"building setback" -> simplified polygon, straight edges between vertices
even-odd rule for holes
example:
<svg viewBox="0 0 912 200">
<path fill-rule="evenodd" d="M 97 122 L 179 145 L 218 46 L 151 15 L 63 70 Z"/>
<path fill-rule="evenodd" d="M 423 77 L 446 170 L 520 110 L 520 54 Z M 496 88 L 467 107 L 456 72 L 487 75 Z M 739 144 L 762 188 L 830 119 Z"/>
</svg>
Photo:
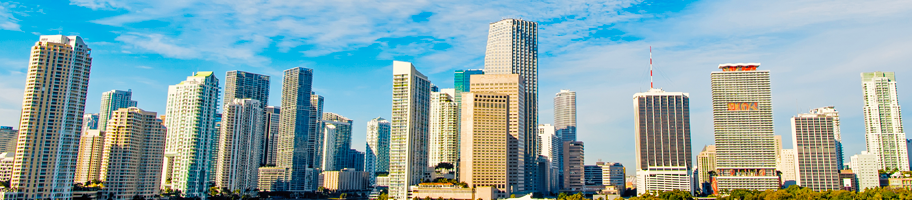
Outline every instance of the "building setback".
<svg viewBox="0 0 912 200">
<path fill-rule="evenodd" d="M 10 186 L 2 195 L 4 199 L 66 199 L 71 198 L 74 173 L 76 164 L 78 143 L 84 111 L 86 95 L 92 62 L 91 50 L 79 36 L 43 35 L 30 50 L 30 56 L 19 126 L 19 132 L 17 148 Z"/>
<path fill-rule="evenodd" d="M 393 61 L 393 69 L 392 112 L 390 146 L 390 170 L 389 197 L 393 199 L 408 199 L 409 186 L 419 184 L 422 179 L 429 178 L 425 176 L 428 164 L 428 129 L 431 83 L 428 78 L 415 69 L 410 62 Z"/>
<path fill-rule="evenodd" d="M 307 186 L 308 179 L 307 174 L 308 164 L 313 161 L 307 159 L 307 153 L 308 137 L 312 134 L 310 130 L 312 110 L 311 103 L 311 94 L 313 75 L 313 70 L 301 67 L 296 67 L 284 71 L 281 107 L 280 127 L 277 141 L 277 156 L 276 165 L 286 169 L 286 175 L 282 179 L 277 181 L 282 182 L 275 191 L 303 192 L 316 190 Z"/>
<path fill-rule="evenodd" d="M 714 130 L 717 155 L 717 179 L 719 191 L 728 191 L 736 189 L 761 190 L 774 189 L 779 188 L 779 179 L 776 173 L 776 148 L 774 144 L 771 95 L 769 70 L 757 70 L 759 63 L 738 63 L 736 64 L 720 64 L 718 68 L 723 71 L 715 71 L 711 73 Z"/>
<path fill-rule="evenodd" d="M 515 187 L 509 180 L 508 159 L 503 159 L 509 155 L 509 135 L 510 95 L 477 91 L 463 93 L 461 118 L 462 126 L 460 140 L 461 162 L 459 166 L 460 180 L 468 184 L 468 188 L 485 187 L 494 187 L 497 191 L 496 197 L 504 198 L 509 196 Z"/>
<path fill-rule="evenodd" d="M 166 111 L 167 118 L 164 123 L 167 130 L 161 189 L 180 190 L 187 197 L 206 197 L 208 193 L 208 186 L 212 157 L 212 148 L 217 141 L 216 112 L 218 107 L 219 81 L 212 72 L 198 72 L 178 84 L 169 86 L 169 90 Z"/>
<path fill-rule="evenodd" d="M 537 36 L 538 26 L 536 22 L 519 19 L 508 18 L 489 24 L 489 31 L 485 54 L 484 74 L 515 74 L 521 76 L 523 81 L 524 100 L 523 104 L 525 112 L 523 131 L 523 152 L 538 152 L 539 148 L 536 131 L 538 123 L 538 42 Z M 538 191 L 535 187 L 538 163 L 538 155 L 530 153 L 524 154 L 522 175 L 517 176 L 523 179 L 523 183 L 517 186 L 516 191 Z M 472 83 L 476 82 L 473 77 Z"/>
<path fill-rule="evenodd" d="M 376 185 L 376 177 L 378 172 L 388 172 L 389 168 L 389 159 L 390 125 L 389 121 L 378 116 L 367 123 L 367 133 L 365 159 L 365 171 L 370 172 L 371 173 L 370 180 L 371 185 Z"/>
<path fill-rule="evenodd" d="M 112 112 L 106 128 L 100 174 L 100 179 L 104 185 L 103 191 L 115 199 L 133 199 L 137 196 L 144 198 L 156 198 L 160 192 L 160 180 L 162 172 L 162 164 L 164 152 L 166 129 L 161 120 L 156 118 L 157 113 L 142 110 L 135 107 L 122 108 Z"/>
<path fill-rule="evenodd" d="M 865 119 L 867 151 L 877 156 L 878 164 L 878 168 L 883 169 L 897 169 L 901 170 L 910 169 L 907 146 L 904 143 L 906 139 L 902 124 L 901 109 L 898 103 L 895 75 L 894 72 L 883 72 L 878 71 L 861 73 L 864 98 L 865 103 L 863 108 Z"/>
<path fill-rule="evenodd" d="M 816 191 L 837 190 L 841 188 L 841 184 L 839 181 L 839 170 L 837 154 L 838 154 L 836 140 L 836 136 L 839 132 L 839 125 L 838 113 L 833 106 L 813 109 L 808 114 L 801 114 L 791 118 L 792 128 L 792 139 L 794 148 L 796 152 L 795 160 L 797 185 L 809 188 Z"/>
</svg>

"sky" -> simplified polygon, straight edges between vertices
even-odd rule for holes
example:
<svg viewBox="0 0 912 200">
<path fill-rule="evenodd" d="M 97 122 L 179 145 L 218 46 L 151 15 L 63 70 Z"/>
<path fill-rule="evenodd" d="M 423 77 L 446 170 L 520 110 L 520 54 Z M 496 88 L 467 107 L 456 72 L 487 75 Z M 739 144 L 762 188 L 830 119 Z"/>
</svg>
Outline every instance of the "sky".
<svg viewBox="0 0 912 200">
<path fill-rule="evenodd" d="M 833 106 L 840 112 L 845 158 L 865 150 L 860 72 L 895 71 L 901 107 L 912 98 L 906 79 L 912 77 L 912 1 L 892 0 L 779 0 L 757 1 L 718 0 L 707 1 L 575 0 L 532 1 L 510 0 L 493 1 L 361 0 L 308 1 L 230 0 L 75 0 L 67 1 L 0 1 L 0 94 L 0 126 L 18 125 L 30 47 L 43 35 L 80 35 L 92 49 L 93 63 L 85 112 L 98 112 L 102 91 L 131 89 L 140 109 L 164 113 L 168 85 L 177 84 L 196 71 L 213 71 L 222 82 L 226 71 L 239 70 L 272 76 L 269 105 L 280 105 L 282 70 L 301 66 L 314 69 L 314 91 L 325 97 L 324 111 L 337 113 L 354 120 L 352 148 L 365 150 L 366 122 L 375 117 L 391 117 L 392 60 L 411 62 L 441 88 L 453 88 L 454 69 L 482 69 L 488 24 L 506 18 L 519 18 L 539 22 L 539 123 L 553 123 L 553 97 L 561 88 L 578 92 L 578 140 L 585 142 L 586 165 L 597 161 L 622 162 L 631 174 L 635 165 L 632 94 L 649 89 L 649 46 L 653 52 L 656 88 L 690 94 L 693 155 L 713 142 L 710 75 L 722 63 L 762 63 L 759 69 L 771 71 L 775 134 L 783 135 L 785 148 L 791 148 L 790 117 L 816 107 Z"/>
</svg>

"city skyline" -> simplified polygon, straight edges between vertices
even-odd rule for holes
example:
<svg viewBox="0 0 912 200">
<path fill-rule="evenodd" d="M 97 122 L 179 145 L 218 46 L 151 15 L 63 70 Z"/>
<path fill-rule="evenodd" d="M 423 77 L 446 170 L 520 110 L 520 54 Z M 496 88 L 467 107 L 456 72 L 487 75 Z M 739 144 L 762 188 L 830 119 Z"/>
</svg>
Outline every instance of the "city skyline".
<svg viewBox="0 0 912 200">
<path fill-rule="evenodd" d="M 737 58 L 734 63 L 742 60 L 764 62 L 767 69 L 772 69 L 773 77 L 773 90 L 775 135 L 788 135 L 788 117 L 794 114 L 792 110 L 805 111 L 809 108 L 831 105 L 842 107 L 843 120 L 846 124 L 844 131 L 848 141 L 861 141 L 863 130 L 861 112 L 861 100 L 860 85 L 855 81 L 844 85 L 824 86 L 816 86 L 806 85 L 796 87 L 792 85 L 799 82 L 785 80 L 806 75 L 808 73 L 791 75 L 792 71 L 784 71 L 780 70 L 811 61 L 802 61 L 789 63 L 774 59 L 769 56 L 758 56 L 751 53 L 740 54 L 727 58 L 712 57 L 716 61 L 699 65 L 693 64 L 693 60 L 682 59 L 676 60 L 671 58 L 681 58 L 684 53 L 672 51 L 669 47 L 674 45 L 658 45 L 656 52 L 657 71 L 656 82 L 684 82 L 680 84 L 665 84 L 671 86 L 664 89 L 671 91 L 688 91 L 694 95 L 694 119 L 705 118 L 708 107 L 708 83 L 707 68 L 715 64 L 725 62 L 730 59 Z M 588 142 L 605 142 L 609 145 L 590 145 L 587 154 L 587 164 L 591 164 L 597 159 L 628 164 L 633 162 L 633 148 L 623 143 L 628 143 L 633 140 L 631 135 L 633 127 L 628 123 L 629 119 L 616 119 L 630 114 L 621 112 L 617 115 L 598 113 L 614 107 L 600 108 L 590 107 L 596 103 L 604 103 L 595 90 L 588 89 L 577 81 L 567 81 L 558 84 L 556 80 L 572 78 L 568 73 L 558 71 L 560 65 L 555 65 L 557 58 L 550 58 L 546 62 L 544 57 L 540 64 L 542 77 L 540 93 L 549 94 L 556 92 L 560 89 L 570 89 L 580 92 L 580 140 Z M 145 81 L 151 80 L 159 85 L 153 87 L 141 86 L 140 79 L 124 84 L 110 84 L 124 79 L 110 78 L 105 74 L 112 74 L 118 71 L 112 67 L 118 67 L 127 68 L 132 71 L 146 72 L 146 69 L 129 66 L 140 66 L 138 61 L 132 65 L 114 65 L 119 62 L 96 60 L 96 62 L 107 62 L 102 66 L 94 66 L 89 92 L 87 96 L 86 109 L 87 113 L 95 112 L 100 101 L 98 97 L 101 92 L 113 89 L 134 89 L 135 100 L 142 101 L 143 109 L 155 112 L 163 113 L 165 102 L 161 93 L 154 91 L 163 89 L 169 84 L 175 83 L 174 79 L 183 79 L 183 75 L 196 70 L 197 64 L 209 62 L 195 58 L 158 57 L 155 52 L 122 54 L 128 57 L 157 57 L 157 61 L 148 63 L 153 64 L 160 64 L 164 61 L 186 63 L 177 65 L 180 71 L 173 73 L 181 75 L 156 76 L 158 72 L 150 72 L 148 77 L 136 75 L 132 75 L 128 77 L 145 77 Z M 348 94 L 343 91 L 334 91 L 344 87 L 315 83 L 319 80 L 328 81 L 335 77 L 339 77 L 340 71 L 345 69 L 345 65 L 333 66 L 318 64 L 320 59 L 315 59 L 307 65 L 316 65 L 322 67 L 314 67 L 316 76 L 314 85 L 323 89 L 326 93 L 316 90 L 318 94 L 326 95 L 328 100 L 326 112 L 335 112 L 352 117 L 354 121 L 364 122 L 374 117 L 381 116 L 385 118 L 389 118 L 387 111 L 389 103 L 378 104 L 378 108 L 365 109 L 364 113 L 355 112 L 354 110 L 365 108 L 359 105 L 344 109 L 351 104 L 345 104 Z M 904 77 L 908 77 L 909 71 L 903 68 L 880 64 L 853 63 L 850 70 L 845 70 L 846 65 L 841 65 L 845 75 L 840 71 L 831 72 L 833 79 L 857 80 L 857 73 L 871 71 L 897 71 L 897 76 L 900 99 L 910 99 L 905 89 Z M 109 33 L 97 35 L 86 31 L 64 27 L 64 33 L 72 31 L 80 32 L 80 36 L 93 38 L 89 42 L 94 51 L 93 57 L 103 52 L 110 58 L 116 57 L 115 52 L 110 51 L 123 50 L 116 45 L 130 39 L 126 37 L 118 40 L 114 36 L 104 39 Z M 459 69 L 479 69 L 481 65 L 471 65 L 452 67 L 446 70 L 440 70 L 436 67 L 431 67 L 435 62 L 422 58 L 398 59 L 409 61 L 414 59 L 419 71 L 425 72 L 434 83 L 438 83 L 443 88 L 448 87 L 452 76 L 452 70 Z M 382 88 L 376 93 L 382 95 L 389 95 L 388 70 L 383 66 L 389 66 L 389 62 L 384 61 L 383 64 L 365 66 L 377 67 L 376 71 L 383 75 L 378 78 L 362 74 L 354 75 L 352 79 L 361 79 L 368 80 L 355 85 L 366 86 L 373 88 Z M 698 152 L 702 146 L 712 143 L 711 132 L 712 128 L 708 125 L 706 120 L 694 120 L 694 143 L 692 152 Z M 611 88 L 612 92 L 617 91 L 617 87 L 630 87 L 626 90 L 616 93 L 633 92 L 639 87 L 646 88 L 646 84 L 640 83 L 649 79 L 637 77 L 637 83 L 600 81 L 595 88 Z M 26 32 L 34 30 L 45 34 L 52 32 L 28 27 L 30 17 L 18 16 L 19 30 L 26 31 L 22 33 L 2 29 L 2 33 L 15 36 L 30 37 L 24 43 L 33 43 L 35 36 Z M 3 66 L 10 66 L 3 78 L 10 77 L 10 83 L 2 82 L 6 86 L 21 91 L 24 78 L 21 74 L 15 75 L 16 69 L 22 69 L 24 65 L 8 65 L 4 62 Z M 551 99 L 547 96 L 539 97 L 540 117 L 539 123 L 553 123 L 548 112 Z M 620 52 L 619 55 L 634 55 L 634 57 L 645 57 L 645 51 L 646 45 L 638 45 L 648 41 L 636 41 L 629 43 L 625 43 L 631 52 Z M 544 33 L 549 32 L 547 36 L 553 36 L 555 31 L 546 31 L 549 26 L 542 26 L 542 51 L 556 51 L 553 47 L 553 39 L 548 38 Z M 363 144 L 364 123 L 355 123 L 353 133 L 353 144 Z M 642 70 L 645 65 L 645 59 L 636 58 L 631 61 L 618 61 L 617 65 Z M 807 91 L 811 90 L 834 90 L 838 86 L 855 87 L 856 89 L 843 94 L 836 95 L 826 94 L 822 91 Z M 12 51 L 18 48 L 12 48 L 10 57 L 4 57 L 5 61 L 24 63 L 26 59 L 21 51 Z M 845 153 L 846 158 L 863 150 L 865 146 L 847 142 Z M 684 70 L 699 71 L 693 79 L 701 83 L 696 86 L 688 80 L 687 73 L 675 74 Z M 244 70 L 269 74 L 275 77 L 280 77 L 267 68 L 260 70 L 246 66 L 238 66 Z M 275 58 L 275 65 L 270 65 L 275 69 L 281 70 L 295 66 Z M 271 86 L 273 101 L 277 101 L 280 87 L 278 87 L 279 81 L 274 81 Z M 226 71 L 234 70 L 232 66 L 221 68 L 214 68 L 215 74 L 221 79 L 225 78 L 220 76 Z M 599 136 L 606 135 L 621 137 L 618 142 L 601 140 Z M 485 19 L 483 23 L 471 26 L 484 26 L 499 19 L 498 16 Z M 4 119 L 0 121 L 5 126 L 17 124 L 17 119 Z M 16 100 L 20 95 L 9 95 L 14 97 L 11 103 L 12 107 L 20 106 L 21 99 Z M 620 109 L 629 109 L 625 100 L 608 100 L 625 106 Z M 5 107 L 1 109 L 5 113 L 16 113 L 18 108 L 10 108 Z M 682 69 L 672 69 L 681 60 L 685 60 Z M 604 153 L 600 157 L 598 152 L 618 152 L 619 156 Z M 826 100 L 834 97 L 841 97 L 848 100 Z M 213 67 L 212 64 L 204 64 L 202 70 Z M 696 8 L 705 8 L 709 5 L 691 5 Z M 363 151 L 363 145 L 353 145 L 353 147 Z M 140 65 L 155 68 L 147 71 L 154 71 L 160 66 Z M 801 90 L 783 90 L 788 87 L 795 87 Z M 809 93 L 805 95 L 794 94 L 800 91 Z M 811 78 L 816 81 L 830 79 Z M 557 77 L 548 77 L 544 74 L 552 74 Z M 280 104 L 273 102 L 268 104 L 276 106 Z M 810 96 L 824 94 L 819 98 Z M 478 49 L 474 48 L 474 54 L 478 54 Z M 93 46 L 93 41 L 100 44 Z M 175 42 L 170 44 L 182 46 Z M 326 73 L 325 77 L 317 76 Z M 889 61 L 879 61 L 874 63 L 885 62 Z M 421 66 L 430 66 L 425 69 Z M 88 9 L 82 8 L 86 13 Z M 2 103 L 7 106 L 7 101 Z M 397 59 L 394 55 L 391 59 Z M 582 79 L 588 79 L 585 75 Z M 582 108 L 593 108 L 588 110 Z M 111 44 L 101 42 L 115 43 Z M 298 52 L 294 50 L 289 52 Z M 631 63 L 635 65 L 626 65 Z M 375 85 L 371 83 L 380 83 Z M 362 95 L 371 95 L 366 93 Z"/>
</svg>

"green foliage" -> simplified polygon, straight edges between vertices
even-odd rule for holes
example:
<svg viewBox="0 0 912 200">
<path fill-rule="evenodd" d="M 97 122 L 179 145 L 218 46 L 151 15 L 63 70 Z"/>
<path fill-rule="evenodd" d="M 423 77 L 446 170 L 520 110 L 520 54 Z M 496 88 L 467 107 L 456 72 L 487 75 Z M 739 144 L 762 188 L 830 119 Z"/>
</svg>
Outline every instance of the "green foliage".
<svg viewBox="0 0 912 200">
<path fill-rule="evenodd" d="M 819 199 L 842 200 L 868 199 L 889 200 L 912 199 L 912 190 L 903 188 L 872 188 L 868 189 L 863 192 L 857 192 L 841 190 L 814 191 L 810 189 L 793 185 L 785 189 L 761 191 L 753 190 L 736 189 L 730 191 L 718 198 L 720 200 L 810 200 Z M 651 191 L 639 196 L 630 198 L 630 200 L 684 200 L 695 199 L 688 192 L 682 191 L 663 191 L 659 192 Z M 570 200 L 575 198 L 568 196 L 562 194 L 557 198 Z"/>
<path fill-rule="evenodd" d="M 516 195 L 515 194 L 511 194 L 510 197 L 511 198 L 516 198 Z"/>
<path fill-rule="evenodd" d="M 567 195 L 564 193 L 560 193 L 558 196 L 557 200 L 587 200 L 583 194 L 582 193 L 578 193 L 571 195 Z"/>
</svg>

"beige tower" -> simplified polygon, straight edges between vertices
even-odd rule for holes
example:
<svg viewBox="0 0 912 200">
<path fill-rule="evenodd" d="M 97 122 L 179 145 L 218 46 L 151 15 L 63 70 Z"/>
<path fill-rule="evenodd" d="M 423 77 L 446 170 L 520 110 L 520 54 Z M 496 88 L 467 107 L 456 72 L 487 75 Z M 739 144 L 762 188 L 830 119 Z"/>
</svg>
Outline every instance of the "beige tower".
<svg viewBox="0 0 912 200">
<path fill-rule="evenodd" d="M 112 114 L 106 129 L 100 173 L 100 178 L 104 183 L 104 191 L 117 199 L 132 199 L 136 196 L 147 198 L 154 198 L 158 196 L 159 192 L 165 141 L 165 128 L 162 124 L 161 120 L 156 118 L 156 113 L 145 111 L 135 107 L 117 109 Z"/>
<path fill-rule="evenodd" d="M 462 93 L 461 131 L 461 147 L 460 180 L 468 184 L 470 188 L 485 186 L 495 187 L 498 191 L 497 198 L 506 198 L 511 192 L 511 184 L 508 179 L 507 160 L 503 159 L 508 153 L 509 124 L 511 96 L 506 94 L 468 92 L 470 93 Z"/>
<path fill-rule="evenodd" d="M 99 180 L 99 172 L 101 165 L 102 152 L 104 141 L 104 130 L 86 130 L 81 137 L 80 142 L 74 183 L 85 183 L 94 180 Z"/>
<path fill-rule="evenodd" d="M 10 184 L 12 189 L 5 190 L 2 196 L 6 199 L 68 199 L 72 197 L 72 187 L 77 157 L 77 144 L 79 139 L 92 60 L 91 51 L 79 36 L 45 35 L 30 49 L 30 56 L 19 126 L 20 126 L 15 161 Z"/>
<path fill-rule="evenodd" d="M 522 76 L 515 74 L 500 74 L 496 75 L 472 75 L 471 91 L 475 93 L 492 93 L 505 94 L 510 96 L 509 106 L 510 116 L 510 121 L 508 127 L 510 135 L 508 139 L 509 144 L 508 165 L 510 186 L 514 187 L 511 191 L 519 192 L 524 190 L 524 168 L 526 133 L 526 107 L 526 98 L 525 87 Z"/>
</svg>

